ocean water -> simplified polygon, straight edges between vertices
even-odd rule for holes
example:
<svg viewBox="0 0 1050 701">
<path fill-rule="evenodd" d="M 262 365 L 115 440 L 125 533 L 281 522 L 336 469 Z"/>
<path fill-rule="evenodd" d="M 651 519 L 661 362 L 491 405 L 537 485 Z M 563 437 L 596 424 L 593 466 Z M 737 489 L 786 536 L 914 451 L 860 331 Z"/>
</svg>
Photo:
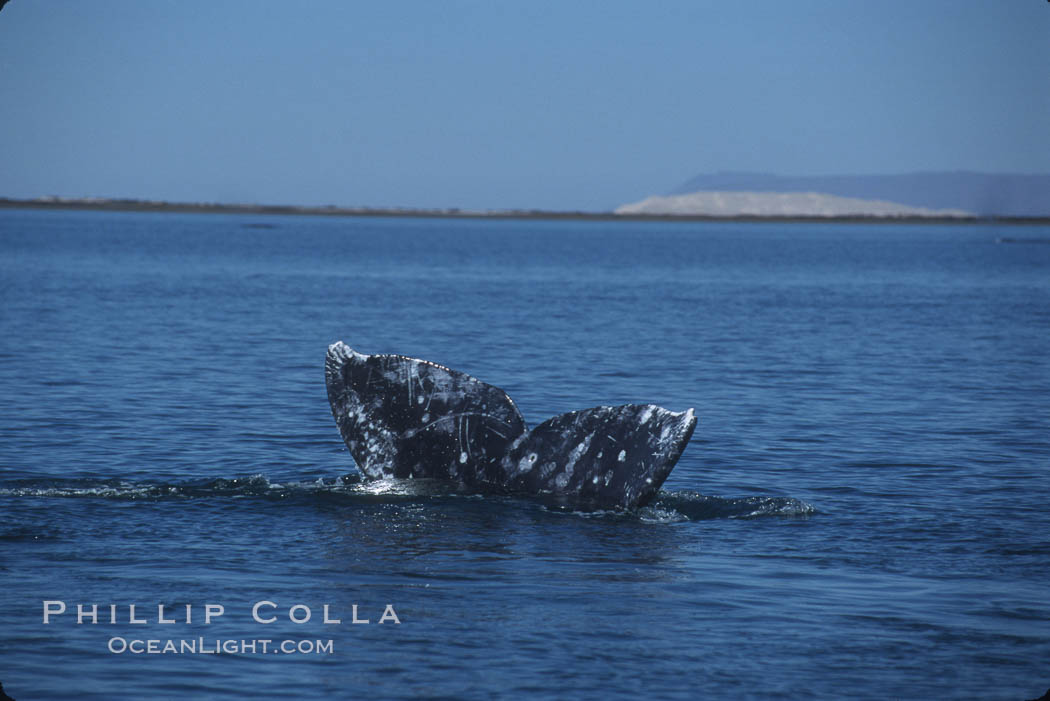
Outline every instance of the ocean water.
<svg viewBox="0 0 1050 701">
<path fill-rule="evenodd" d="M 829 698 L 1031 699 L 1050 688 L 1050 245 L 1050 228 L 968 225 L 575 222 L 340 218 L 10 211 L 0 214 L 0 682 L 15 699 L 427 698 Z M 330 415 L 323 379 L 324 350 L 338 339 L 365 353 L 399 353 L 445 364 L 507 390 L 530 426 L 558 413 L 604 404 L 650 402 L 699 415 L 695 435 L 655 503 L 636 512 L 576 513 L 525 499 L 479 497 L 439 484 L 361 482 Z"/>
</svg>

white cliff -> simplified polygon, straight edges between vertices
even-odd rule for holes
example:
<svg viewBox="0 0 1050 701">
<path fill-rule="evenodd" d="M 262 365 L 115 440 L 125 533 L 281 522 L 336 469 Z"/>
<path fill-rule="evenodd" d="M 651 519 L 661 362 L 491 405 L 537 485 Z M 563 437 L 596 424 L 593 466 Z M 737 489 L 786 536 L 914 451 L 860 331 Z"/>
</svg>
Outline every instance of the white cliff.
<svg viewBox="0 0 1050 701">
<path fill-rule="evenodd" d="M 754 192 L 732 191 L 702 191 L 687 194 L 666 196 L 653 196 L 639 202 L 622 205 L 615 210 L 616 214 L 735 216 L 783 217 L 831 217 L 854 216 L 887 217 L 971 217 L 971 213 L 955 209 L 932 209 L 910 206 L 886 201 L 851 198 L 812 192 Z"/>
</svg>

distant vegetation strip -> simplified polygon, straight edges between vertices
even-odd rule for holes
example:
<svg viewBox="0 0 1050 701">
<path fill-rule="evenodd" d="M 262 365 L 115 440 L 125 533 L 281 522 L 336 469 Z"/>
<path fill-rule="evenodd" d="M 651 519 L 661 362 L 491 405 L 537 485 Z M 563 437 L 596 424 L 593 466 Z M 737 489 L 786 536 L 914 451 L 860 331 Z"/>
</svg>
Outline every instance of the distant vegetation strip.
<svg viewBox="0 0 1050 701">
<path fill-rule="evenodd" d="M 969 217 L 903 216 L 787 216 L 735 215 L 620 214 L 605 212 L 528 210 L 467 210 L 455 208 L 435 209 L 281 205 L 202 203 L 187 203 L 131 199 L 46 197 L 31 199 L 0 198 L 0 209 L 92 210 L 97 211 L 283 215 L 377 217 L 512 219 L 620 221 L 700 221 L 809 222 L 912 223 L 969 223 L 992 222 L 1022 224 L 1050 224 L 1050 217 Z"/>
</svg>

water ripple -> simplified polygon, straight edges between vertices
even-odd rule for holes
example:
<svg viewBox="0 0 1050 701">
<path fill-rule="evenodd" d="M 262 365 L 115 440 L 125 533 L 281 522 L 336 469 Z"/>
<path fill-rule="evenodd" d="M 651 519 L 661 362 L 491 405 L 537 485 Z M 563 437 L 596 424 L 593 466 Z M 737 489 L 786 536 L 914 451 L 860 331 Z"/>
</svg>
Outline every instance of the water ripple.
<svg viewBox="0 0 1050 701">
<path fill-rule="evenodd" d="M 808 503 L 789 497 L 755 496 L 728 498 L 704 495 L 689 491 L 661 491 L 652 504 L 632 511 L 612 510 L 583 511 L 538 499 L 482 495 L 464 490 L 460 485 L 438 480 L 389 480 L 364 481 L 356 473 L 334 478 L 320 478 L 310 481 L 276 482 L 262 475 L 228 478 L 216 478 L 178 482 L 142 482 L 119 479 L 31 479 L 9 480 L 0 489 L 0 497 L 25 498 L 91 498 L 124 501 L 152 501 L 202 499 L 232 499 L 253 498 L 269 500 L 307 499 L 336 499 L 348 504 L 402 503 L 414 501 L 427 502 L 440 498 L 486 499 L 495 503 L 534 503 L 550 513 L 566 513 L 588 518 L 629 518 L 651 523 L 670 523 L 714 519 L 745 519 L 770 516 L 800 517 L 814 515 L 818 511 Z"/>
</svg>

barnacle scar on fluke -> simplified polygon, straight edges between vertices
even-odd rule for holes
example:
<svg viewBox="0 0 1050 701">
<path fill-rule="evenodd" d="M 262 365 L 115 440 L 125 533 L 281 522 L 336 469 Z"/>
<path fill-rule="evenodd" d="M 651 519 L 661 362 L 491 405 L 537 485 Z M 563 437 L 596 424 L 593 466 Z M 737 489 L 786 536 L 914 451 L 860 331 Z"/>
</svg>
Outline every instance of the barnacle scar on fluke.
<svg viewBox="0 0 1050 701">
<path fill-rule="evenodd" d="M 429 478 L 450 480 L 482 492 L 547 495 L 569 504 L 594 508 L 631 508 L 644 505 L 654 498 L 688 443 L 697 422 L 692 409 L 676 413 L 648 403 L 595 407 L 556 416 L 530 430 L 508 394 L 471 376 L 428 361 L 396 355 L 364 355 L 337 341 L 328 348 L 325 366 L 327 393 L 338 429 L 358 467 L 366 478 Z"/>
</svg>

